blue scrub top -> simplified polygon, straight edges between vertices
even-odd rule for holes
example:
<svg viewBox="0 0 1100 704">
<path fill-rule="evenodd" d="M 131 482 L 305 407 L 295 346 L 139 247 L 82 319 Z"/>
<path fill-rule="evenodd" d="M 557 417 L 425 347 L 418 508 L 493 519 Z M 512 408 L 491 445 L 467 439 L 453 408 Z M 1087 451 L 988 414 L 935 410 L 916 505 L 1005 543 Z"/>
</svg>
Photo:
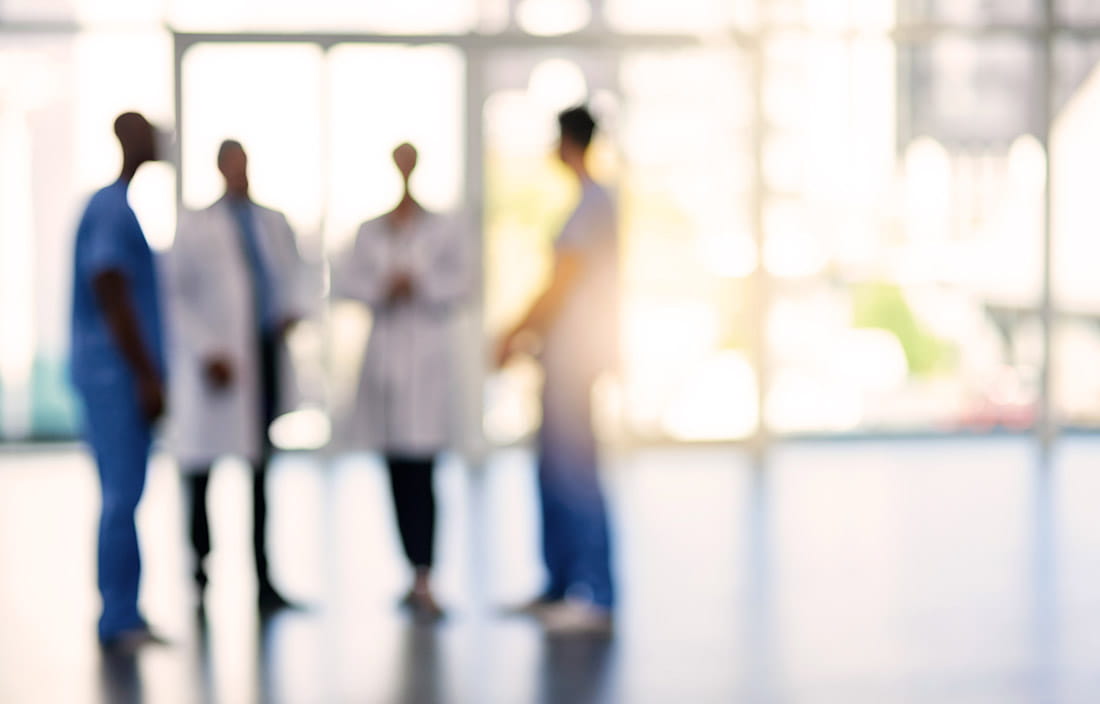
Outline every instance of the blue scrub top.
<svg viewBox="0 0 1100 704">
<path fill-rule="evenodd" d="M 95 193 L 86 207 L 77 231 L 75 249 L 71 333 L 71 375 L 78 390 L 134 381 L 132 369 L 122 355 L 98 305 L 92 286 L 93 279 L 100 274 L 114 269 L 125 277 L 142 336 L 150 355 L 163 376 L 165 369 L 160 300 L 154 256 L 127 198 L 127 183 L 121 180 Z"/>
</svg>

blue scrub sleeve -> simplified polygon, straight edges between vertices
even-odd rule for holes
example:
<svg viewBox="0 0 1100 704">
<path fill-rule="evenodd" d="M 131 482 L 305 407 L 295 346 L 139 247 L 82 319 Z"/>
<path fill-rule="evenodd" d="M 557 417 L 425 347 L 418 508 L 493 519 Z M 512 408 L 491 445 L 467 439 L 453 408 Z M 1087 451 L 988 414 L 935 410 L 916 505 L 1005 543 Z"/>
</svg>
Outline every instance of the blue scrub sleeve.
<svg viewBox="0 0 1100 704">
<path fill-rule="evenodd" d="M 128 212 L 115 208 L 100 208 L 94 215 L 94 225 L 89 231 L 84 254 L 83 270 L 89 278 L 110 270 L 124 271 L 126 257 L 123 237 L 127 229 Z"/>
</svg>

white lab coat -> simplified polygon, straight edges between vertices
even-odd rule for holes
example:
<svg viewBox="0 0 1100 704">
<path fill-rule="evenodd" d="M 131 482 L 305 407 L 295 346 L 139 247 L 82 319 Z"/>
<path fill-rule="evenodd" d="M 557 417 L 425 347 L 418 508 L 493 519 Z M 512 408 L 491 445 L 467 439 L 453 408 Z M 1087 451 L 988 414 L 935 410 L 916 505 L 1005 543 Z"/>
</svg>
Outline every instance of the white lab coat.
<svg viewBox="0 0 1100 704">
<path fill-rule="evenodd" d="M 333 296 L 365 302 L 372 312 L 372 325 L 361 372 L 357 397 L 349 417 L 340 424 L 343 441 L 348 447 L 415 456 L 431 456 L 456 442 L 453 372 L 456 360 L 451 324 L 456 308 L 471 291 L 472 267 L 467 229 L 454 218 L 424 212 L 396 233 L 385 216 L 362 223 L 352 247 L 334 261 L 332 269 Z M 409 300 L 393 303 L 386 300 L 390 281 L 400 271 L 412 276 L 414 292 Z"/>
<path fill-rule="evenodd" d="M 172 249 L 167 258 L 166 281 L 171 337 L 170 376 L 170 442 L 184 471 L 199 469 L 225 456 L 240 456 L 254 463 L 261 458 L 262 409 L 251 276 L 236 221 L 225 198 L 203 210 L 182 215 Z M 283 214 L 255 204 L 254 215 L 261 252 L 271 278 L 276 311 L 279 318 L 300 318 L 306 311 L 303 269 L 294 234 Z M 280 412 L 293 409 L 297 402 L 297 391 L 289 352 L 284 344 L 280 356 Z M 234 377 L 230 388 L 215 391 L 205 380 L 205 361 L 215 355 L 225 355 L 232 364 Z"/>
</svg>

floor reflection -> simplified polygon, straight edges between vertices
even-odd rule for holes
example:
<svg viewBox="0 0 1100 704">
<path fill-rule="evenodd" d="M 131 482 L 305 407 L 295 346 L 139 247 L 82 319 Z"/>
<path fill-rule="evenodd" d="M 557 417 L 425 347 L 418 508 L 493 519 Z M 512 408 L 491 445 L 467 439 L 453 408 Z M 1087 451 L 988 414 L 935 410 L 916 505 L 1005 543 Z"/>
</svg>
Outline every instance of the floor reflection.
<svg viewBox="0 0 1100 704">
<path fill-rule="evenodd" d="M 1031 688 L 1037 698 L 1041 699 L 1058 690 L 1058 684 L 1053 674 L 1057 671 L 1059 660 L 1059 640 L 1057 530 L 1055 513 L 1057 509 L 1057 488 L 1052 456 L 1040 452 L 1034 475 L 1032 510 L 1033 518 L 1031 557 L 1024 579 L 1032 586 L 1032 628 L 1031 639 L 1035 661 L 1040 664 L 1035 670 L 1036 676 Z"/>
<path fill-rule="evenodd" d="M 127 654 L 116 655 L 110 654 L 103 654 L 100 663 L 100 703 L 105 704 L 144 704 L 145 700 L 140 671 L 138 665 L 138 656 Z"/>
<path fill-rule="evenodd" d="M 610 676 L 611 665 L 614 655 L 613 641 L 606 638 L 592 637 L 549 637 L 544 640 L 542 662 L 540 670 L 540 704 L 601 704 L 619 701 Z"/>
<path fill-rule="evenodd" d="M 425 702 L 441 702 L 449 700 L 441 668 L 439 646 L 435 627 L 412 624 L 405 628 L 401 638 L 401 674 L 398 685 L 398 690 L 392 698 L 388 700 L 398 704 L 419 704 Z"/>
<path fill-rule="evenodd" d="M 741 510 L 743 518 L 744 559 L 742 569 L 744 585 L 741 612 L 742 616 L 742 651 L 747 661 L 744 670 L 749 673 L 743 695 L 750 701 L 767 699 L 767 692 L 774 692 L 780 680 L 777 670 L 778 630 L 775 621 L 774 593 L 777 585 L 772 562 L 772 490 L 767 463 L 760 462 L 748 470 L 747 485 Z"/>
<path fill-rule="evenodd" d="M 622 599 L 614 640 L 547 638 L 533 620 L 501 617 L 496 605 L 518 601 L 538 585 L 538 538 L 530 456 L 509 452 L 474 480 L 452 465 L 442 471 L 439 588 L 449 608 L 449 618 L 433 628 L 412 624 L 395 607 L 406 583 L 384 475 L 372 461 L 348 460 L 331 473 L 302 458 L 289 459 L 273 474 L 276 578 L 315 609 L 261 619 L 255 611 L 246 516 L 237 509 L 247 497 L 245 476 L 229 470 L 215 488 L 215 565 L 204 619 L 195 618 L 175 470 L 161 462 L 154 467 L 138 521 L 148 561 L 141 603 L 152 623 L 174 643 L 133 657 L 105 657 L 95 648 L 94 529 L 96 493 L 90 463 L 75 453 L 3 462 L 0 473 L 0 702 L 86 704 L 147 703 L 612 704 L 763 702 L 1100 702 L 1100 599 L 1100 521 L 1095 520 L 1100 442 L 1075 443 L 1038 468 L 1029 444 L 1014 441 L 797 445 L 777 451 L 763 469 L 726 450 L 651 450 L 628 457 L 607 476 L 617 530 L 617 563 Z"/>
</svg>

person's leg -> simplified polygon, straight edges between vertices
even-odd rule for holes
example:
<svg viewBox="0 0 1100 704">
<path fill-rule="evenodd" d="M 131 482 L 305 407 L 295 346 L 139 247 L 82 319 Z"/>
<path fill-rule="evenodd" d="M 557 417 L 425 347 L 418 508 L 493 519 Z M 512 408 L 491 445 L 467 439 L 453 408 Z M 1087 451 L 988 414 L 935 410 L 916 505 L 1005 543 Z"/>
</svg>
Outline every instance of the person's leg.
<svg viewBox="0 0 1100 704">
<path fill-rule="evenodd" d="M 194 575 L 196 583 L 200 590 L 205 588 L 208 582 L 208 576 L 204 566 L 211 548 L 207 507 L 208 487 L 211 467 L 205 467 L 187 472 L 185 476 L 189 498 L 190 538 L 194 553 L 195 566 Z"/>
<path fill-rule="evenodd" d="M 434 562 L 434 539 L 436 516 L 436 505 L 433 483 L 433 460 L 421 458 L 404 458 L 388 457 L 387 461 L 396 517 L 403 548 L 410 563 L 418 572 L 430 570 Z"/>
<path fill-rule="evenodd" d="M 270 442 L 268 431 L 278 411 L 278 343 L 274 336 L 264 334 L 259 341 L 261 416 L 259 447 L 261 455 L 259 462 L 253 466 L 253 545 L 256 573 L 262 601 L 283 604 L 287 603 L 274 588 L 270 575 L 270 567 L 267 552 L 267 484 L 269 464 L 273 449 Z"/>
<path fill-rule="evenodd" d="M 267 529 L 267 500 L 266 493 L 267 471 L 265 463 L 253 466 L 252 479 L 253 524 L 252 529 L 254 562 L 259 588 L 262 593 L 272 589 L 266 543 Z"/>
<path fill-rule="evenodd" d="M 606 502 L 597 474 L 595 462 L 581 460 L 577 466 L 580 472 L 579 485 L 573 496 L 573 538 L 575 542 L 576 559 L 573 565 L 574 583 L 586 588 L 589 597 L 594 605 L 609 611 L 613 609 L 615 604 L 614 581 L 611 572 L 611 545 L 609 523 Z"/>
<path fill-rule="evenodd" d="M 539 435 L 537 465 L 538 498 L 541 516 L 541 544 L 544 564 L 547 574 L 547 581 L 536 601 L 544 603 L 564 600 L 569 584 L 569 572 L 568 515 L 561 483 L 563 469 L 554 450 L 555 439 L 547 427 Z"/>
<path fill-rule="evenodd" d="M 436 517 L 436 506 L 433 483 L 434 458 L 411 458 L 387 457 L 387 463 L 399 533 L 405 554 L 414 571 L 414 582 L 404 601 L 404 605 L 413 609 L 418 617 L 432 619 L 442 616 L 443 612 L 436 602 L 431 589 L 431 570 L 434 563 L 434 541 Z"/>
<path fill-rule="evenodd" d="M 601 609 L 612 610 L 615 601 L 614 588 L 610 565 L 610 541 L 606 504 L 599 478 L 597 444 L 592 425 L 590 399 L 591 381 L 583 377 L 568 376 L 548 380 L 548 414 L 543 421 L 547 430 L 547 452 L 551 457 L 553 491 L 560 501 L 563 513 L 559 529 L 566 547 L 568 587 L 583 589 L 585 599 Z"/>
<path fill-rule="evenodd" d="M 102 613 L 98 626 L 98 634 L 101 642 L 107 643 L 125 633 L 147 627 L 138 609 L 141 568 L 140 553 L 135 521 L 135 512 L 144 488 L 151 438 L 149 429 L 135 403 L 129 402 L 131 389 L 110 389 L 85 396 L 87 436 L 96 460 L 101 486 L 102 503 L 98 534 L 98 585 L 102 600 Z"/>
<path fill-rule="evenodd" d="M 261 611 L 268 613 L 283 609 L 299 609 L 303 606 L 287 599 L 273 584 L 267 550 L 267 484 L 269 472 L 265 463 L 253 467 L 253 550 L 258 588 L 258 601 Z"/>
</svg>

